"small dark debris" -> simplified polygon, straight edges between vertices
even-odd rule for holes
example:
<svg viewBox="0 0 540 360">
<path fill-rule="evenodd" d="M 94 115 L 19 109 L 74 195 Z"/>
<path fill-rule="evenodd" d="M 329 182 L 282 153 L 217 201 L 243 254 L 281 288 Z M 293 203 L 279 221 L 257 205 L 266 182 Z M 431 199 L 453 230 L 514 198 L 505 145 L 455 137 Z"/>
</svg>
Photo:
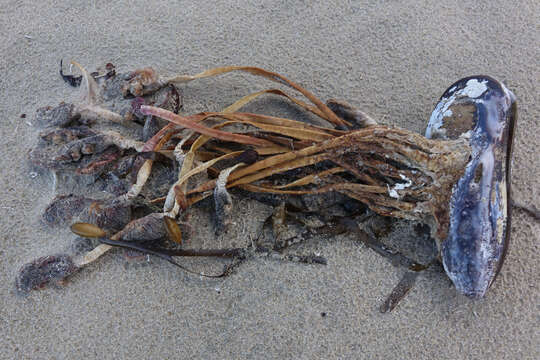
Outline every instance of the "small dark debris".
<svg viewBox="0 0 540 360">
<path fill-rule="evenodd" d="M 140 97 L 136 97 L 131 100 L 131 111 L 136 118 L 140 119 L 144 118 L 145 115 L 140 112 L 140 110 L 141 106 L 146 104 L 146 102 L 144 98 L 139 96 Z"/>
<path fill-rule="evenodd" d="M 415 230 L 416 235 L 421 236 L 426 236 L 426 234 L 429 238 L 430 233 L 430 229 L 429 225 L 421 223 L 417 223 L 414 227 L 414 232 Z"/>
<path fill-rule="evenodd" d="M 83 167 L 79 167 L 76 171 L 76 174 L 80 175 L 81 174 L 93 174 L 98 175 L 106 172 L 112 166 L 111 164 L 116 161 L 122 156 L 123 152 L 115 146 L 111 146 L 102 153 L 94 160 L 87 164 Z"/>
<path fill-rule="evenodd" d="M 64 81 L 73 87 L 77 87 L 81 86 L 82 76 L 66 75 L 63 73 L 63 62 L 64 61 L 60 60 L 60 74 Z"/>
<path fill-rule="evenodd" d="M 105 67 L 107 71 L 106 75 L 106 79 L 108 79 L 116 75 L 116 72 L 115 65 L 114 65 L 111 63 L 107 63 L 105 66 Z"/>
<path fill-rule="evenodd" d="M 49 256 L 41 257 L 29 263 L 22 266 L 17 276 L 15 284 L 17 292 L 22 295 L 27 293 L 32 290 L 45 287 L 48 283 L 61 281 L 79 269 L 76 266 L 69 255 L 53 255 Z"/>
<path fill-rule="evenodd" d="M 172 96 L 173 100 L 173 111 L 175 114 L 179 114 L 179 112 L 183 105 L 183 100 L 178 90 L 175 86 L 171 84 L 170 87 L 170 92 Z"/>
<path fill-rule="evenodd" d="M 142 134 L 143 132 L 143 141 L 147 141 L 153 137 L 162 127 L 159 120 L 158 119 L 152 116 L 147 116 L 145 121 L 144 124 Z"/>
<path fill-rule="evenodd" d="M 113 172 L 108 172 L 110 173 L 104 172 L 106 173 L 101 174 L 100 179 L 101 180 L 99 190 L 109 193 L 115 196 L 119 196 L 124 194 L 128 191 L 130 187 L 130 183 L 125 179 L 119 177 Z"/>
<path fill-rule="evenodd" d="M 251 149 L 247 149 L 249 150 L 246 150 L 240 154 L 234 159 L 234 163 L 245 163 L 246 165 L 250 165 L 254 163 L 258 160 L 258 154 L 255 150 Z"/>
<path fill-rule="evenodd" d="M 418 276 L 418 272 L 413 272 L 407 271 L 388 297 L 385 302 L 381 305 L 380 310 L 381 313 L 386 313 L 392 311 L 398 304 L 407 294 L 411 290 L 415 283 Z"/>
<path fill-rule="evenodd" d="M 94 224 L 107 231 L 118 231 L 122 229 L 130 222 L 132 217 L 131 208 L 128 204 L 114 200 L 99 200 L 93 201 L 81 215 L 81 219 L 89 223 Z"/>
<path fill-rule="evenodd" d="M 71 194 L 67 195 L 61 195 L 56 197 L 46 209 L 43 215 L 44 221 L 49 225 L 65 225 L 69 223 L 74 216 L 78 216 L 83 210 L 86 207 L 91 203 L 91 199 L 80 196 Z"/>
<path fill-rule="evenodd" d="M 92 136 L 97 135 L 86 126 L 75 126 L 68 128 L 59 128 L 51 130 L 47 130 L 40 133 L 39 136 L 45 141 L 57 145 L 66 143 L 80 139 L 80 138 Z"/>
<path fill-rule="evenodd" d="M 54 107 L 48 106 L 40 108 L 36 111 L 35 122 L 37 126 L 42 128 L 49 127 L 65 127 L 69 125 L 72 121 L 76 120 L 73 111 L 73 106 L 74 105 L 62 102 L 58 106 Z"/>
</svg>

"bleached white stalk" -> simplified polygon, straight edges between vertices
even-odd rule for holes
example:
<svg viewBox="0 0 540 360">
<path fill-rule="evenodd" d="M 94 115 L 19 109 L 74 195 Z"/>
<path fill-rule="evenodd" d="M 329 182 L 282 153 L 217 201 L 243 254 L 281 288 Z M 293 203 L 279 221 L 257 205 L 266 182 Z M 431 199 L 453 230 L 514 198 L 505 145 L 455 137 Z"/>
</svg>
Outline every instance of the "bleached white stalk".
<svg viewBox="0 0 540 360">
<path fill-rule="evenodd" d="M 195 132 L 190 130 L 176 146 L 173 152 L 174 156 L 178 163 L 179 169 L 178 179 L 170 188 L 167 195 L 164 205 L 163 210 L 166 215 L 174 219 L 175 219 L 178 214 L 179 210 L 179 204 L 177 203 L 174 188 L 178 185 L 181 178 L 184 170 L 184 161 L 186 154 L 183 152 L 182 147 L 185 143 Z"/>
<path fill-rule="evenodd" d="M 109 141 L 113 144 L 117 146 L 122 149 L 133 149 L 137 151 L 137 152 L 141 152 L 145 143 L 143 142 L 127 138 L 116 132 L 112 130 L 106 130 L 101 133 L 106 135 Z"/>
<path fill-rule="evenodd" d="M 232 208 L 232 197 L 228 192 L 226 188 L 229 176 L 236 169 L 241 166 L 246 165 L 243 163 L 239 163 L 221 171 L 216 182 L 216 185 L 214 189 L 214 195 L 215 207 L 218 231 L 220 231 L 224 228 L 231 223 L 230 215 Z"/>
<path fill-rule="evenodd" d="M 135 123 L 126 120 L 122 115 L 99 106 L 98 104 L 101 102 L 101 98 L 99 86 L 93 77 L 88 72 L 86 69 L 76 62 L 71 61 L 71 64 L 77 66 L 81 72 L 83 77 L 83 97 L 81 104 L 75 105 L 74 112 L 79 114 L 83 120 L 96 121 L 105 120 L 131 127 L 139 127 Z"/>
<path fill-rule="evenodd" d="M 100 244 L 92 250 L 81 256 L 74 259 L 74 264 L 78 267 L 80 268 L 85 266 L 95 261 L 100 257 L 113 248 L 112 246 L 105 244 Z"/>
</svg>

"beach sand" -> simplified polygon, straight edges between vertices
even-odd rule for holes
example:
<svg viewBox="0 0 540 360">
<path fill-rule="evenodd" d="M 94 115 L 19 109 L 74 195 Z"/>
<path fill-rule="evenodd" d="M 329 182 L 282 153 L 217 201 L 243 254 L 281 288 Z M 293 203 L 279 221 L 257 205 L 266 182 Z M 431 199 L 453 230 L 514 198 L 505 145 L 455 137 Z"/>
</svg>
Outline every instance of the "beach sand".
<svg viewBox="0 0 540 360">
<path fill-rule="evenodd" d="M 74 237 L 67 228 L 48 228 L 41 223 L 41 214 L 55 194 L 49 175 L 31 173 L 26 154 L 36 141 L 38 130 L 29 123 L 38 107 L 76 100 L 79 92 L 65 84 L 58 74 L 59 60 L 76 60 L 90 70 L 111 61 L 122 72 L 149 65 L 164 75 L 197 73 L 208 68 L 226 65 L 251 65 L 278 72 L 301 84 L 322 99 L 341 98 L 364 110 L 379 122 L 422 132 L 438 98 L 448 86 L 461 77 L 482 73 L 502 80 L 518 97 L 519 116 L 515 145 L 512 183 L 515 201 L 540 206 L 539 119 L 540 2 L 534 1 L 462 1 L 460 7 L 438 1 L 372 1 L 370 5 L 354 1 L 319 2 L 281 1 L 172 2 L 168 1 L 4 1 L 0 9 L 0 86 L 2 93 L 0 109 L 0 237 L 0 359 L 125 359 L 408 359 L 540 359 L 539 284 L 540 268 L 538 259 L 540 224 L 521 210 L 514 210 L 512 242 L 504 268 L 484 300 L 474 301 L 457 294 L 445 274 L 434 271 L 421 274 L 416 286 L 392 314 L 381 314 L 378 308 L 406 270 L 394 266 L 350 235 L 314 239 L 294 250 L 303 253 L 319 252 L 328 259 L 328 266 L 311 266 L 259 258 L 245 263 L 231 276 L 221 280 L 200 279 L 156 258 L 145 264 L 128 263 L 117 250 L 72 277 L 66 287 L 55 287 L 33 292 L 26 299 L 14 293 L 14 278 L 21 265 L 37 257 L 70 249 Z M 220 109 L 252 91 L 274 87 L 273 83 L 252 76 L 231 74 L 182 86 L 186 112 Z M 207 209 L 197 208 L 191 218 L 199 232 L 193 236 L 192 245 L 244 244 L 256 236 L 271 208 L 235 194 L 236 230 L 227 238 L 214 239 Z M 263 112 L 276 108 L 303 116 L 281 100 L 270 98 L 257 101 L 249 110 Z M 185 261 L 190 267 L 220 266 L 213 260 Z M 402 233 L 403 243 L 415 237 L 415 233 Z"/>
</svg>

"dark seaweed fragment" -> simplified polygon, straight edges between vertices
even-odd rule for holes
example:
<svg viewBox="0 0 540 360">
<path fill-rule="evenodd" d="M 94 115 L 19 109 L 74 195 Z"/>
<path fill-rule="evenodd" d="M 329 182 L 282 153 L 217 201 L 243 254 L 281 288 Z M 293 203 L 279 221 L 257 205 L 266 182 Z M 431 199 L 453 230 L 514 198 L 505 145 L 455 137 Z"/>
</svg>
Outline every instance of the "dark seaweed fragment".
<svg viewBox="0 0 540 360">
<path fill-rule="evenodd" d="M 131 220 L 132 216 L 131 207 L 128 203 L 117 199 L 110 200 L 95 200 L 89 205 L 81 215 L 81 219 L 89 223 L 94 224 L 107 231 L 114 231 L 114 232 L 122 230 Z"/>
<path fill-rule="evenodd" d="M 111 164 L 118 160 L 122 155 L 123 151 L 119 149 L 115 146 L 111 146 L 97 156 L 97 159 L 92 160 L 91 162 L 87 164 L 83 167 L 79 167 L 76 171 L 76 175 L 86 174 L 86 175 L 90 174 L 97 175 L 107 172 L 112 165 Z"/>
<path fill-rule="evenodd" d="M 147 141 L 160 131 L 162 127 L 159 120 L 153 116 L 146 116 L 142 132 L 143 136 L 143 141 Z"/>
<path fill-rule="evenodd" d="M 107 139 L 106 135 L 100 134 L 95 135 L 73 141 L 65 145 L 58 153 L 54 160 L 60 163 L 78 162 L 83 155 L 99 154 L 103 152 L 111 146 L 111 144 Z"/>
<path fill-rule="evenodd" d="M 162 239 L 167 236 L 167 232 L 162 213 L 153 213 L 143 217 L 132 221 L 127 224 L 118 235 L 118 239 L 129 242 L 138 241 L 149 241 Z"/>
<path fill-rule="evenodd" d="M 326 104 L 337 116 L 346 121 L 351 123 L 352 129 L 356 129 L 363 128 L 370 125 L 374 125 L 375 123 L 368 115 L 343 101 L 338 100 L 334 99 L 329 99 Z"/>
<path fill-rule="evenodd" d="M 175 114 L 179 114 L 179 112 L 183 105 L 183 100 L 177 88 L 172 84 L 170 84 L 170 93 L 172 98 L 173 104 L 173 111 Z"/>
<path fill-rule="evenodd" d="M 138 251 L 144 254 L 153 255 L 165 260 L 172 264 L 189 273 L 209 278 L 220 278 L 225 277 L 231 274 L 233 269 L 239 264 L 239 261 L 233 261 L 225 266 L 223 271 L 217 274 L 206 274 L 194 271 L 187 268 L 175 261 L 172 256 L 167 253 L 170 252 L 175 256 L 203 256 L 226 257 L 233 257 L 237 254 L 241 255 L 240 259 L 243 259 L 243 249 L 235 249 L 215 250 L 203 250 L 199 251 L 185 250 L 177 250 L 173 252 L 171 250 L 147 247 L 141 244 L 127 241 L 107 239 L 108 238 L 99 238 L 100 241 L 105 244 L 113 246 L 122 247 L 126 249 Z"/>
<path fill-rule="evenodd" d="M 22 295 L 26 294 L 30 291 L 35 289 L 42 288 L 50 282 L 60 282 L 79 269 L 74 263 L 70 256 L 62 254 L 42 257 L 22 266 L 16 278 L 15 284 L 17 292 Z"/>
<path fill-rule="evenodd" d="M 77 87 L 81 86 L 82 76 L 66 75 L 63 73 L 63 62 L 61 58 L 60 63 L 60 70 L 59 72 L 64 81 L 73 87 Z"/>
<path fill-rule="evenodd" d="M 77 115 L 73 111 L 73 104 L 61 102 L 58 106 L 54 107 L 48 106 L 39 108 L 36 112 L 34 122 L 37 126 L 42 128 L 49 127 L 67 127 L 72 121 L 76 120 Z"/>
<path fill-rule="evenodd" d="M 407 271 L 403 276 L 399 283 L 395 286 L 391 293 L 383 304 L 381 305 L 380 310 L 381 313 L 386 313 L 392 311 L 397 305 L 408 293 L 414 285 L 419 274 L 418 272 Z"/>
<path fill-rule="evenodd" d="M 39 134 L 40 138 L 49 143 L 53 144 L 58 145 L 66 143 L 77 140 L 82 138 L 96 135 L 96 133 L 91 130 L 86 126 L 75 126 L 68 128 L 59 128 L 51 130 L 44 131 Z"/>
<path fill-rule="evenodd" d="M 258 153 L 253 149 L 248 149 L 243 152 L 233 159 L 233 163 L 245 163 L 246 165 L 250 165 L 254 163 L 258 160 Z"/>
<path fill-rule="evenodd" d="M 65 225 L 69 223 L 73 217 L 78 216 L 93 200 L 79 195 L 68 194 L 70 195 L 60 195 L 56 197 L 46 209 L 43 215 L 44 221 L 49 225 Z"/>
<path fill-rule="evenodd" d="M 107 63 L 105 66 L 105 68 L 107 71 L 105 78 L 108 79 L 114 76 L 116 76 L 116 70 L 115 65 L 114 65 L 111 63 Z"/>
<path fill-rule="evenodd" d="M 99 189 L 104 192 L 110 193 L 115 196 L 120 196 L 124 194 L 128 191 L 130 187 L 130 183 L 125 179 L 121 178 L 113 172 L 106 172 L 101 174 L 100 179 L 101 180 Z"/>
</svg>

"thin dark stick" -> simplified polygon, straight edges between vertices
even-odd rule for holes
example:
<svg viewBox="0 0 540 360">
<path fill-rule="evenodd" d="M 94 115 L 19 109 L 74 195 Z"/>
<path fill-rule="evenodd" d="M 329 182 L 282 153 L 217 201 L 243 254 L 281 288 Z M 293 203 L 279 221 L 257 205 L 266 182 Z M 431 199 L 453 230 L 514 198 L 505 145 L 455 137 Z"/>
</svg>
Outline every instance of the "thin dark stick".
<svg viewBox="0 0 540 360">
<path fill-rule="evenodd" d="M 224 277 L 230 274 L 230 270 L 238 264 L 233 263 L 229 265 L 222 273 L 214 275 L 209 275 L 193 271 L 184 267 L 178 263 L 172 258 L 173 256 L 188 257 L 214 257 L 231 258 L 239 260 L 244 260 L 256 254 L 268 257 L 297 262 L 309 264 L 317 264 L 326 265 L 328 261 L 324 257 L 313 255 L 298 255 L 290 254 L 284 255 L 269 248 L 257 246 L 252 249 L 246 248 L 212 249 L 168 249 L 157 247 L 148 247 L 132 242 L 117 240 L 113 240 L 106 238 L 100 238 L 99 241 L 105 244 L 118 247 L 128 248 L 159 257 L 184 270 L 190 273 L 211 278 L 219 278 Z"/>
</svg>

